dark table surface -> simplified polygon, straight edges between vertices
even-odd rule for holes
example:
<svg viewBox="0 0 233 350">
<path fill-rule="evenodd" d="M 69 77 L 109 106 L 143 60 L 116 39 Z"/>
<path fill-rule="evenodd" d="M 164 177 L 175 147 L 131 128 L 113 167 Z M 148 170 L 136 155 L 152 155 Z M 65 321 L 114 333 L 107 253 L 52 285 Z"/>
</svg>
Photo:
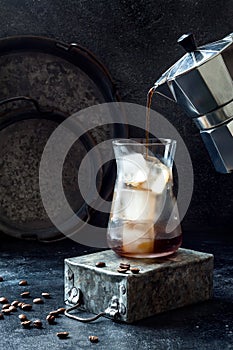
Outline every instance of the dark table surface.
<svg viewBox="0 0 233 350">
<path fill-rule="evenodd" d="M 18 318 L 19 311 L 5 316 L 4 320 L 0 320 L 0 348 L 5 350 L 12 349 L 32 350 L 37 349 L 89 349 L 94 348 L 110 350 L 121 349 L 201 349 L 233 349 L 233 295 L 232 291 L 233 273 L 233 258 L 232 251 L 233 241 L 229 235 L 224 236 L 223 234 L 185 233 L 183 247 L 214 254 L 215 259 L 214 280 L 214 296 L 212 300 L 165 313 L 143 320 L 131 325 L 116 323 L 106 318 L 102 318 L 92 323 L 86 324 L 69 319 L 63 315 L 57 319 L 56 325 L 49 325 L 44 319 L 50 311 L 64 306 L 63 299 L 63 274 L 64 258 L 91 253 L 98 251 L 93 248 L 82 246 L 70 240 L 47 244 L 37 242 L 16 240 L 5 237 L 1 240 L 0 257 L 0 275 L 5 279 L 0 284 L 0 296 L 5 296 L 11 301 L 20 298 L 20 293 L 25 290 L 29 290 L 31 294 L 30 302 L 44 291 L 51 293 L 51 299 L 46 300 L 43 305 L 34 305 L 32 311 L 26 313 L 31 320 L 39 318 L 43 321 L 43 329 L 23 329 Z M 69 331 L 70 337 L 64 340 L 59 340 L 55 333 L 60 331 Z M 89 335 L 96 335 L 100 338 L 98 344 L 90 344 Z M 29 282 L 27 287 L 18 286 L 20 279 L 25 279 Z"/>
</svg>

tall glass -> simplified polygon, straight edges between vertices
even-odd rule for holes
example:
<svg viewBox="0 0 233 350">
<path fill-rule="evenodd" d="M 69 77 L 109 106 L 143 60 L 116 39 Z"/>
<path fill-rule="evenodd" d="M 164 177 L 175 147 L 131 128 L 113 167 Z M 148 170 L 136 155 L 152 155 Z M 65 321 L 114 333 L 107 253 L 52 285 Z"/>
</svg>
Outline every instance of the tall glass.
<svg viewBox="0 0 233 350">
<path fill-rule="evenodd" d="M 107 238 L 109 247 L 121 256 L 141 258 L 151 258 L 169 255 L 173 253 L 180 247 L 182 240 L 182 234 L 176 200 L 173 191 L 173 179 L 172 170 L 174 157 L 176 146 L 176 141 L 169 139 L 162 139 L 158 140 L 150 139 L 147 144 L 144 140 L 139 141 L 125 139 L 121 140 L 114 140 L 113 145 L 117 166 L 117 176 L 115 184 L 114 193 L 108 227 Z"/>
</svg>

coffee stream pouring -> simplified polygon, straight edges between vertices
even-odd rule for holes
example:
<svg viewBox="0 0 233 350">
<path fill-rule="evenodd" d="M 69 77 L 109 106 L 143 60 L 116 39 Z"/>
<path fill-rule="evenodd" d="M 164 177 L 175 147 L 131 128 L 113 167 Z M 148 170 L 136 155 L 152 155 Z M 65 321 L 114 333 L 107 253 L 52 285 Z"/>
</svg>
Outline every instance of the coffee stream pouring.
<svg viewBox="0 0 233 350">
<path fill-rule="evenodd" d="M 177 41 L 187 52 L 184 56 L 163 74 L 156 82 L 154 86 L 154 92 L 162 95 L 178 103 L 184 110 L 194 121 L 200 131 L 201 136 L 205 144 L 215 168 L 219 173 L 229 173 L 233 171 L 233 83 L 232 79 L 233 75 L 233 32 L 221 40 L 197 48 L 192 34 L 185 34 Z"/>
</svg>

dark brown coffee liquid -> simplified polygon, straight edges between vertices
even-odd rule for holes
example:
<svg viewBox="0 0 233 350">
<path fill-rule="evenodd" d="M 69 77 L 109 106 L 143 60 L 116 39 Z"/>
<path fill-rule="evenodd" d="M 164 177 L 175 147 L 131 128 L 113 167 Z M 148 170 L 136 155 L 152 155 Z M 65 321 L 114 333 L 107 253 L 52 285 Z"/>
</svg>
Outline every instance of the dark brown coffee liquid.
<svg viewBox="0 0 233 350">
<path fill-rule="evenodd" d="M 150 143 L 149 142 L 149 135 L 150 119 L 150 111 L 152 100 L 153 95 L 155 90 L 155 87 L 152 87 L 148 92 L 147 96 L 146 111 L 146 127 L 145 125 L 146 131 L 146 144 Z M 148 157 L 148 146 L 146 149 L 146 157 Z"/>
<path fill-rule="evenodd" d="M 112 244 L 111 249 L 115 251 L 115 253 L 121 256 L 132 257 L 137 257 L 143 258 L 143 255 L 148 258 L 149 257 L 157 257 L 166 256 L 171 254 L 175 252 L 181 246 L 182 240 L 182 234 L 179 234 L 179 235 L 173 238 L 167 239 L 156 239 L 154 249 L 152 253 L 138 254 L 138 257 L 137 254 L 136 253 L 128 252 L 122 249 L 122 247 L 117 241 L 113 241 Z"/>
</svg>

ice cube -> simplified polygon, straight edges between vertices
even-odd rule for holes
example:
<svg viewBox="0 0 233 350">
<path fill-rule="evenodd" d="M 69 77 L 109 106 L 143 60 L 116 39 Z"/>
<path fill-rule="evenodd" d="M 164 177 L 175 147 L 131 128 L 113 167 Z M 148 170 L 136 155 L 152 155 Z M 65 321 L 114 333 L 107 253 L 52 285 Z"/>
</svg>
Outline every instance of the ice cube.
<svg viewBox="0 0 233 350">
<path fill-rule="evenodd" d="M 131 154 L 125 155 L 124 157 L 120 158 L 122 167 L 123 175 L 123 182 L 127 184 L 129 184 L 135 187 L 136 187 L 141 183 L 145 182 L 147 179 L 149 170 L 147 164 L 147 163 L 142 154 L 138 153 L 133 153 Z"/>
<path fill-rule="evenodd" d="M 161 163 L 161 164 L 157 165 L 159 164 L 154 165 L 153 174 L 150 179 L 149 187 L 153 192 L 157 194 L 161 194 L 164 190 L 168 182 L 169 178 L 170 171 L 169 170 L 166 166 Z"/>
<path fill-rule="evenodd" d="M 152 253 L 154 249 L 154 241 L 155 237 L 153 225 L 153 222 L 145 223 L 141 223 L 125 222 L 123 228 L 122 239 L 123 247 L 122 245 L 122 250 L 126 253 L 136 253 L 140 254 L 147 253 Z"/>
<path fill-rule="evenodd" d="M 113 217 L 122 219 L 136 221 L 134 220 L 145 221 L 149 220 L 153 222 L 155 214 L 155 206 L 156 202 L 155 199 L 155 195 L 152 191 L 148 190 L 138 189 L 123 189 L 116 194 L 115 198 L 114 207 L 112 211 L 113 213 Z"/>
</svg>

